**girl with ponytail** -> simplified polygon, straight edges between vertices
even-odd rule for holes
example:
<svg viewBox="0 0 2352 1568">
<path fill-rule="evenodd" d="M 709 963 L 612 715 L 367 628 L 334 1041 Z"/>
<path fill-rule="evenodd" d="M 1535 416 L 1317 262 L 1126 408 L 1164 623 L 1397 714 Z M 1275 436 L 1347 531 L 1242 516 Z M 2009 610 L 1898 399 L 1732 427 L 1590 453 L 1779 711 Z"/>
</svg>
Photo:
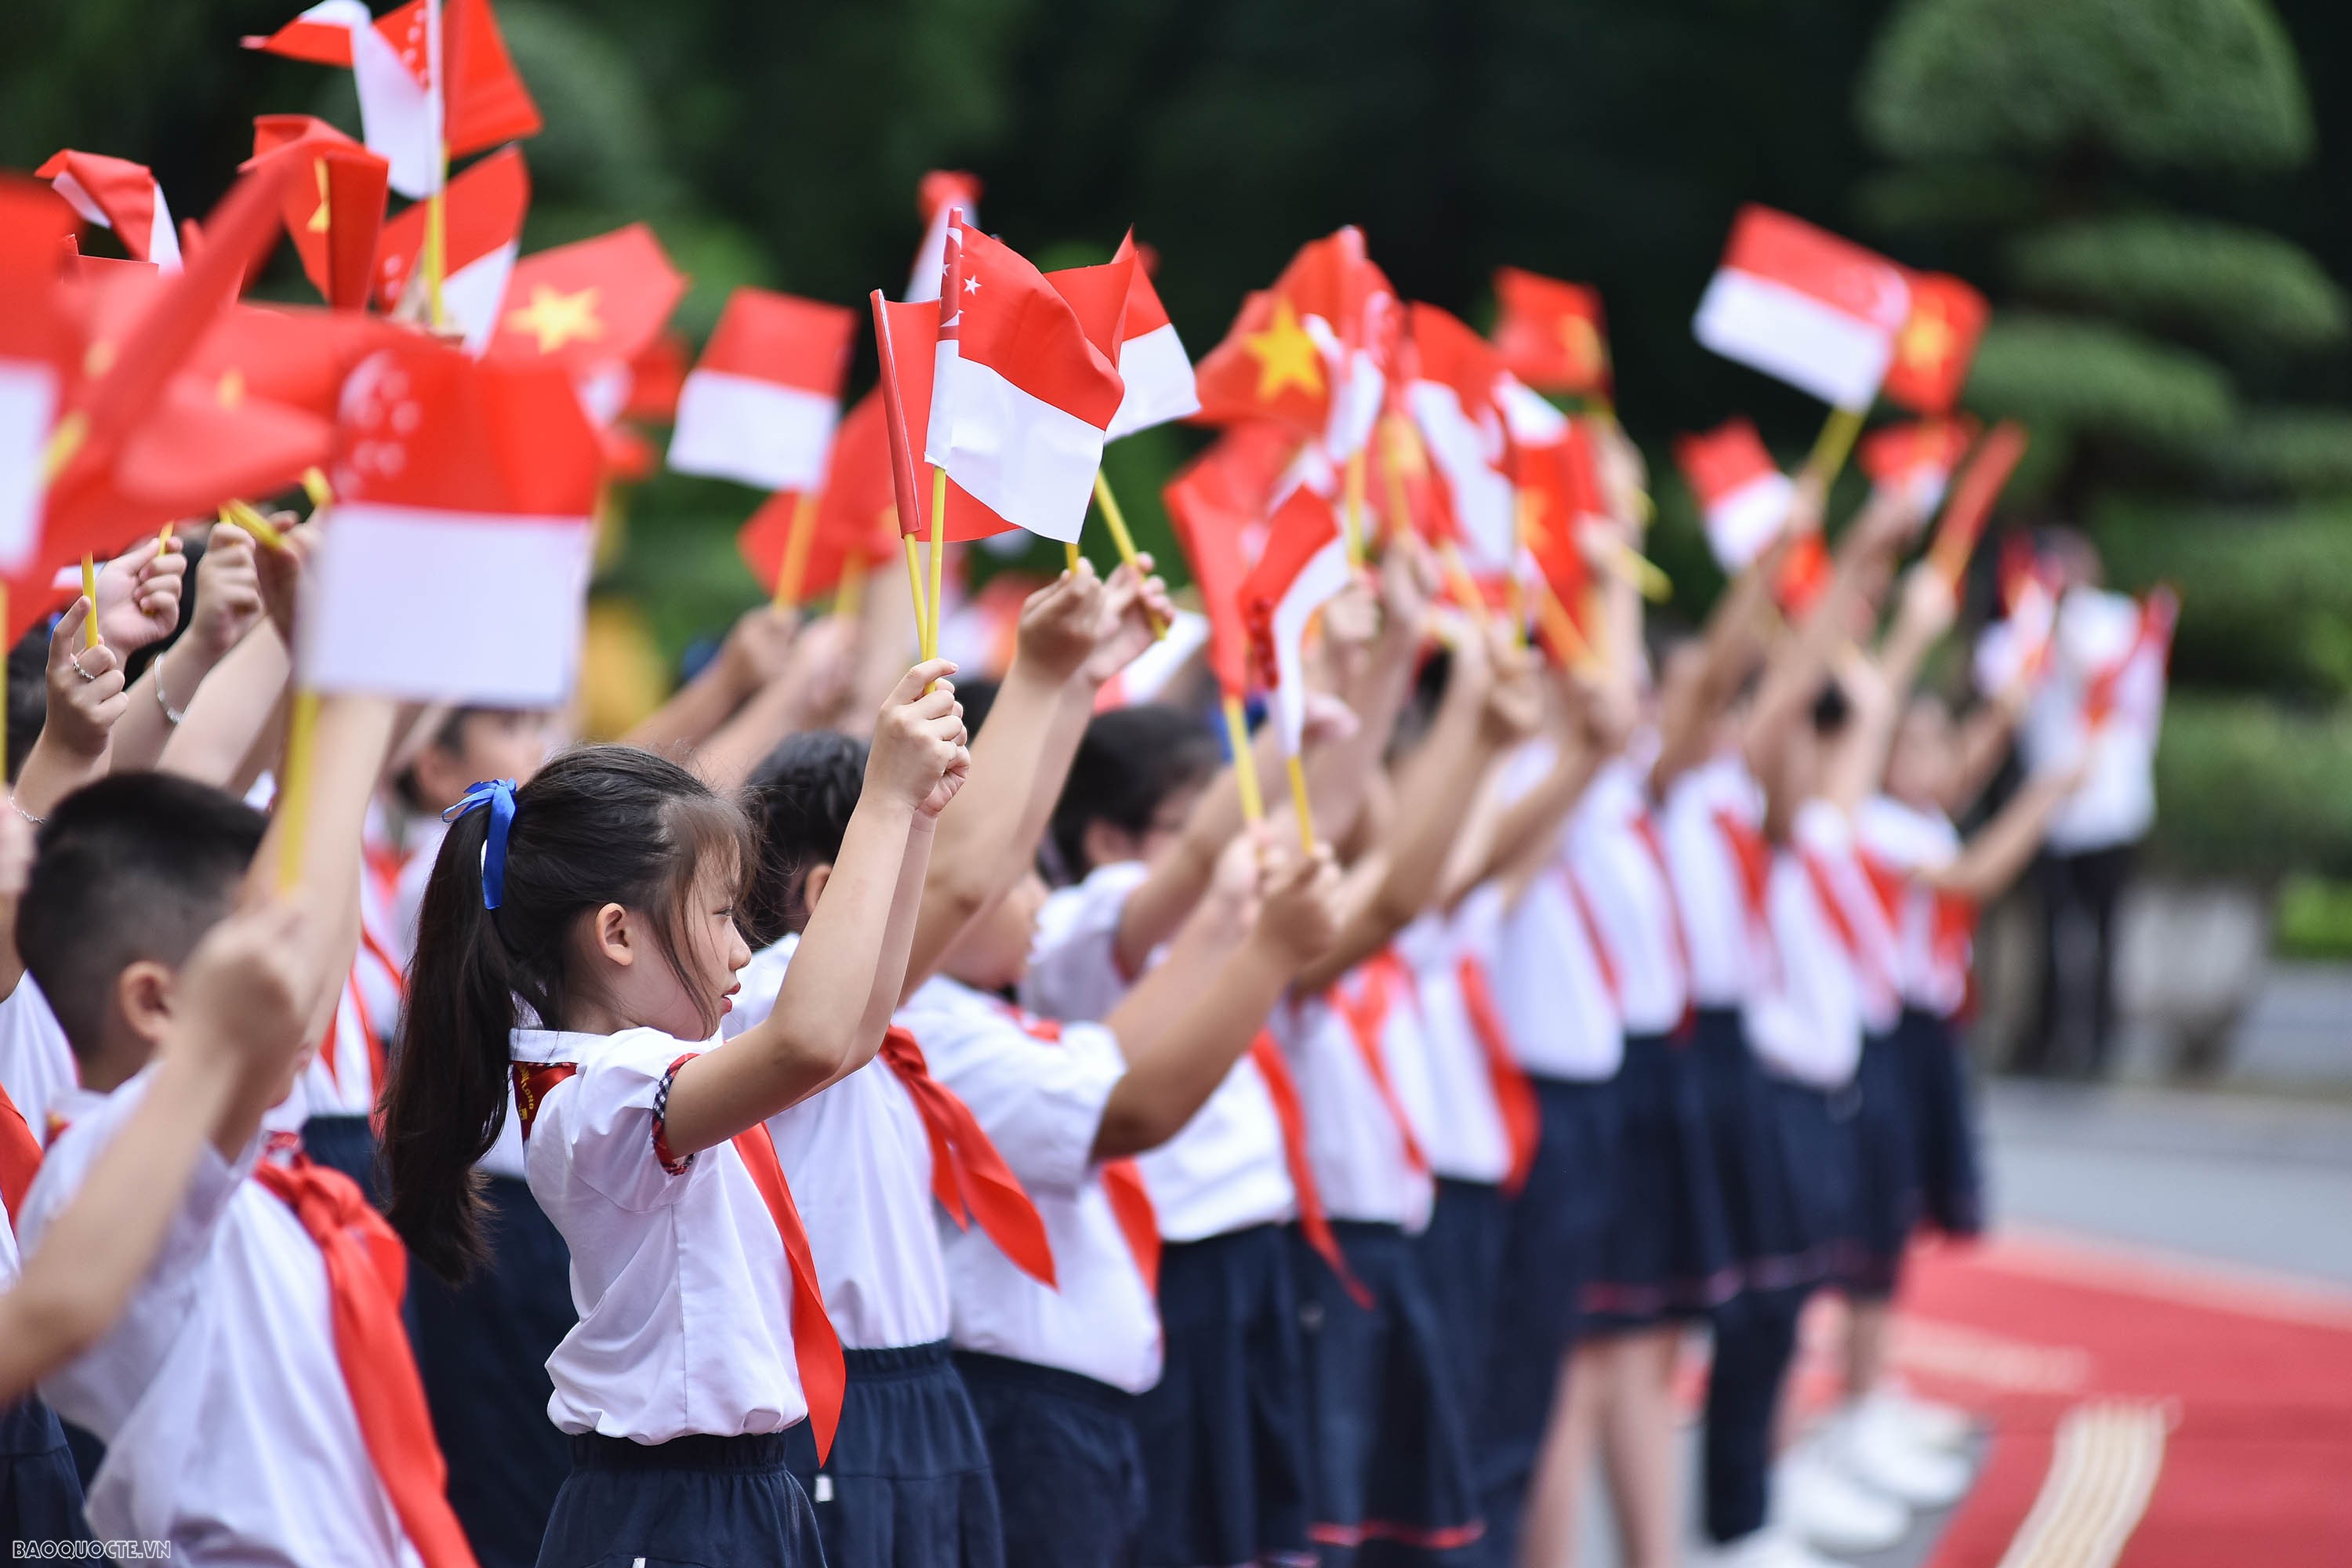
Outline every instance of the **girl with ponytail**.
<svg viewBox="0 0 2352 1568">
<path fill-rule="evenodd" d="M 552 1419 L 572 1439 L 573 1470 L 559 1495 L 538 1560 L 548 1564 L 615 1560 L 822 1562 L 808 1500 L 784 1468 L 785 1431 L 807 1417 L 819 1453 L 828 1448 L 843 1385 L 842 1358 L 765 1120 L 865 1064 L 880 1046 L 899 994 L 935 821 L 969 767 L 948 661 L 912 668 L 886 701 L 824 903 L 802 935 L 803 952 L 767 1019 L 720 1045 L 717 1037 L 750 954 L 734 918 L 755 850 L 741 811 L 673 763 L 625 747 L 584 747 L 556 758 L 520 790 L 504 781 L 478 785 L 457 808 L 424 897 L 409 997 L 384 1107 L 392 1220 L 421 1264 L 458 1279 L 482 1254 L 476 1163 L 498 1139 L 512 1101 L 521 1120 L 529 1185 L 569 1247 L 577 1323 L 550 1360 Z"/>
</svg>

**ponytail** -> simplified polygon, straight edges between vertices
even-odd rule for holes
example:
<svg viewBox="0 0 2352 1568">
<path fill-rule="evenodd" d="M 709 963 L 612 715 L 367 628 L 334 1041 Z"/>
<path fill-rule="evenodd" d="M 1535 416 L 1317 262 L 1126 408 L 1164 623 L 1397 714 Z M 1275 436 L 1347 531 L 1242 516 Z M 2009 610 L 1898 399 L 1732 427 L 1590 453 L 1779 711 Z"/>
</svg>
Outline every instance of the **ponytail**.
<svg viewBox="0 0 2352 1568">
<path fill-rule="evenodd" d="M 699 867 L 715 855 L 741 870 L 752 862 L 743 814 L 676 763 L 634 748 L 594 745 L 563 753 L 514 794 L 495 910 L 485 906 L 485 858 L 494 811 L 468 809 L 453 823 L 438 851 L 423 901 L 406 1002 L 383 1104 L 390 1220 L 421 1263 L 457 1282 L 485 1257 L 478 1163 L 497 1142 L 508 1114 L 511 1030 L 529 1024 L 561 1030 L 580 996 L 569 963 L 579 918 L 611 902 L 651 914 L 672 971 L 690 985 L 692 973 L 677 950 L 676 934 Z M 718 997 L 701 999 L 711 1028 L 720 1016 Z"/>
</svg>

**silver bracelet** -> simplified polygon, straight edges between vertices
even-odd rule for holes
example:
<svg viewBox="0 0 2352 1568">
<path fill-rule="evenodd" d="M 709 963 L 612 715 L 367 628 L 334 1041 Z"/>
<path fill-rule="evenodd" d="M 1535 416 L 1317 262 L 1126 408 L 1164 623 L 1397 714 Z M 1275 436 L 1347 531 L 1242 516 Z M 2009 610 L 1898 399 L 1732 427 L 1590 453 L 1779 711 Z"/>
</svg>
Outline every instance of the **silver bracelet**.
<svg viewBox="0 0 2352 1568">
<path fill-rule="evenodd" d="M 33 815 L 16 804 L 12 798 L 10 802 L 11 808 L 27 823 L 37 827 L 44 826 L 47 820 L 46 816 Z"/>
<path fill-rule="evenodd" d="M 153 688 L 157 702 L 170 726 L 176 727 L 182 723 L 187 714 L 184 709 L 174 710 L 169 702 L 162 684 L 162 660 L 159 656 L 151 669 L 154 677 Z"/>
</svg>

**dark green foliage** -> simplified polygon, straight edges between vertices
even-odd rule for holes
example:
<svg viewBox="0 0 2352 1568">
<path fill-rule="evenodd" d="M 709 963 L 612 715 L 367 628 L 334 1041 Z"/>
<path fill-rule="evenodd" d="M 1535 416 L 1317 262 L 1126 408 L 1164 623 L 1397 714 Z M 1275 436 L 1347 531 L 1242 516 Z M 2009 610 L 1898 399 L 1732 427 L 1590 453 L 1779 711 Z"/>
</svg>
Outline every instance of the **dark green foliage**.
<svg viewBox="0 0 2352 1568">
<path fill-rule="evenodd" d="M 2150 212 L 2056 225 L 2021 237 L 2009 247 L 2009 275 L 2024 293 L 2038 300 L 2104 310 L 2157 328 L 2177 328 L 2225 347 L 2311 351 L 2338 344 L 2347 335 L 2347 310 L 2344 294 L 2308 252 L 2273 235 L 2233 226 Z"/>
<path fill-rule="evenodd" d="M 2022 416 L 2038 433 L 2045 428 L 2124 437 L 2148 447 L 2209 438 L 2227 428 L 2233 410 L 2230 382 L 2218 367 L 2193 353 L 2105 321 L 2006 312 L 1987 331 L 1967 391 L 1969 405 L 1990 415 Z"/>
</svg>

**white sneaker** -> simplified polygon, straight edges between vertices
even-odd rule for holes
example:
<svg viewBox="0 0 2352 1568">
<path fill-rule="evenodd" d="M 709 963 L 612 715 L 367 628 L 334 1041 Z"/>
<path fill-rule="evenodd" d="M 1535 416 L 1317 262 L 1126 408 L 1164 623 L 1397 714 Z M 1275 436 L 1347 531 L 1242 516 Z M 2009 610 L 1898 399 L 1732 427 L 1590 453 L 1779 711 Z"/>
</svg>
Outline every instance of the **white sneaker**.
<svg viewBox="0 0 2352 1568">
<path fill-rule="evenodd" d="M 1692 1560 L 1694 1568 L 1842 1568 L 1835 1561 L 1816 1552 L 1781 1526 L 1769 1525 L 1728 1544 L 1703 1546 Z"/>
<path fill-rule="evenodd" d="M 1970 1468 L 1962 1457 L 1918 1444 L 1892 1407 L 1881 1401 L 1866 1400 L 1835 1417 L 1823 1437 L 1831 1458 L 1853 1479 L 1914 1509 L 1937 1509 L 1951 1505 L 1966 1493 L 1971 1478 Z"/>
<path fill-rule="evenodd" d="M 1816 1436 L 1790 1452 L 1775 1468 L 1772 1477 L 1772 1511 L 1774 1519 L 1810 1547 L 1836 1555 L 1860 1555 L 1885 1550 L 1903 1539 L 1909 1527 L 1909 1510 L 1895 1498 L 1869 1489 L 1848 1475 Z"/>
<path fill-rule="evenodd" d="M 1953 1405 L 1921 1398 L 1902 1384 L 1890 1380 L 1866 1396 L 1864 1403 L 1883 1405 L 1893 1420 L 1897 1422 L 1916 1446 L 1956 1454 L 1967 1447 L 1975 1435 L 1976 1420 L 1969 1412 Z"/>
</svg>

